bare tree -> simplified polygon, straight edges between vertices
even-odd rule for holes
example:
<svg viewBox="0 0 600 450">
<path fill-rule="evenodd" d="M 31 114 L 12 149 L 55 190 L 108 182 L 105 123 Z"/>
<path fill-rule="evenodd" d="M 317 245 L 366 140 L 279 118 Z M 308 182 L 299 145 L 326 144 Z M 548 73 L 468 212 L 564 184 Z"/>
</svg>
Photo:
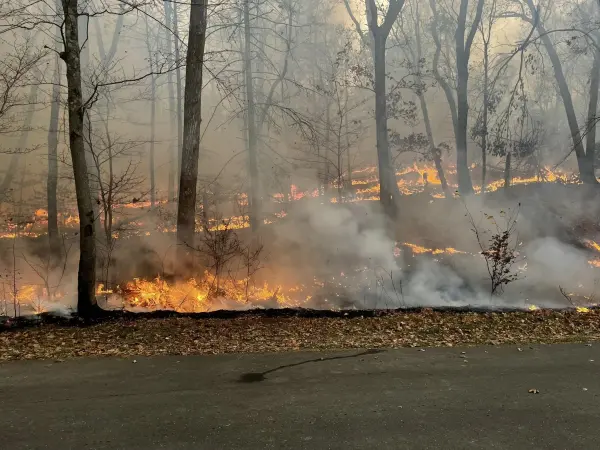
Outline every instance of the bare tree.
<svg viewBox="0 0 600 450">
<path fill-rule="evenodd" d="M 180 247 L 180 262 L 185 264 L 190 262 L 189 251 L 194 246 L 195 218 L 198 172 L 198 161 L 200 146 L 201 126 L 201 92 L 202 88 L 204 55 L 206 34 L 208 0 L 193 0 L 191 6 L 188 46 L 186 61 L 186 72 L 184 118 L 184 138 L 178 204 L 177 227 L 177 240 Z"/>
<path fill-rule="evenodd" d="M 467 135 L 469 106 L 468 95 L 469 65 L 472 46 L 483 15 L 484 0 L 477 0 L 474 16 L 470 24 L 466 24 L 469 11 L 469 0 L 460 0 L 459 8 L 454 36 L 455 45 L 456 81 L 456 97 L 449 83 L 440 74 L 438 65 L 442 47 L 442 43 L 439 32 L 442 22 L 435 0 L 429 0 L 430 5 L 433 16 L 432 33 L 436 47 L 436 52 L 433 64 L 436 78 L 444 90 L 451 112 L 453 121 L 457 156 L 457 166 L 459 189 L 460 194 L 469 194 L 473 192 L 473 188 L 468 166 Z"/>
<path fill-rule="evenodd" d="M 97 314 L 98 308 L 95 295 L 96 281 L 96 261 L 95 218 L 89 179 L 84 140 L 84 126 L 85 106 L 83 102 L 81 70 L 81 61 L 78 22 L 78 0 L 62 0 L 62 6 L 64 17 L 64 49 L 60 54 L 66 65 L 66 74 L 68 85 L 68 101 L 69 141 L 74 177 L 80 223 L 80 254 L 78 274 L 78 291 L 77 312 L 84 317 L 89 317 Z"/>
<path fill-rule="evenodd" d="M 370 33 L 369 40 L 363 32 L 358 21 L 351 8 L 349 0 L 343 0 L 346 8 L 363 42 L 367 44 L 372 50 L 374 68 L 375 112 L 380 191 L 380 201 L 384 210 L 389 217 L 393 218 L 397 216 L 397 204 L 399 193 L 397 185 L 389 147 L 387 98 L 386 83 L 386 43 L 393 25 L 400 14 L 404 5 L 404 0 L 390 0 L 388 8 L 380 25 L 378 9 L 375 0 L 365 0 L 367 20 Z"/>
<path fill-rule="evenodd" d="M 418 98 L 428 144 L 428 159 L 433 161 L 445 196 L 450 196 L 448 185 L 441 159 L 442 153 L 440 146 L 436 145 L 435 139 L 427 102 L 425 94 L 427 87 L 423 74 L 423 68 L 424 64 L 421 28 L 423 19 L 420 14 L 419 3 L 415 2 L 414 8 L 411 8 L 412 12 L 414 41 L 405 29 L 403 20 L 398 21 L 398 26 L 393 28 L 394 36 L 397 42 L 402 42 L 401 46 L 410 63 L 410 67 L 413 72 L 413 90 Z"/>
</svg>

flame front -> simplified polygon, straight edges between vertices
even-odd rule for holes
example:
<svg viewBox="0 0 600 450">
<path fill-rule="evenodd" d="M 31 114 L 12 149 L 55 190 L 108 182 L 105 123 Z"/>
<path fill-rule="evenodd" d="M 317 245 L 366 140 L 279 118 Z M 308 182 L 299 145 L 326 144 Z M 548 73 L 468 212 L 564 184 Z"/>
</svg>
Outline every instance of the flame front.
<svg viewBox="0 0 600 450">
<path fill-rule="evenodd" d="M 206 271 L 203 277 L 190 279 L 184 282 L 170 283 L 159 277 L 152 280 L 135 279 L 117 290 L 127 306 L 138 307 L 155 310 L 166 309 L 184 312 L 204 312 L 224 308 L 233 303 L 239 305 L 278 307 L 288 307 L 299 306 L 306 298 L 299 300 L 298 294 L 303 289 L 296 287 L 285 289 L 281 286 L 271 286 L 266 282 L 261 285 L 254 284 L 246 279 L 236 280 L 228 278 L 220 278 Z"/>
</svg>

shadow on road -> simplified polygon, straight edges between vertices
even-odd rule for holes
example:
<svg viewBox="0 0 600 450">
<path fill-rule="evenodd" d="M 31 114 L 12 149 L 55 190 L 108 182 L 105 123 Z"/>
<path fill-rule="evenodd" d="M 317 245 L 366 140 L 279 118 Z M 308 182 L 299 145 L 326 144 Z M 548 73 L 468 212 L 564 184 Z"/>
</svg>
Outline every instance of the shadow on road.
<svg viewBox="0 0 600 450">
<path fill-rule="evenodd" d="M 354 358 L 369 355 L 382 353 L 385 350 L 375 349 L 370 349 L 359 353 L 348 355 L 323 358 L 317 358 L 286 365 L 282 365 L 263 372 L 251 372 L 242 374 L 237 381 L 240 383 L 253 383 L 265 381 L 268 374 L 284 369 L 311 363 Z"/>
</svg>

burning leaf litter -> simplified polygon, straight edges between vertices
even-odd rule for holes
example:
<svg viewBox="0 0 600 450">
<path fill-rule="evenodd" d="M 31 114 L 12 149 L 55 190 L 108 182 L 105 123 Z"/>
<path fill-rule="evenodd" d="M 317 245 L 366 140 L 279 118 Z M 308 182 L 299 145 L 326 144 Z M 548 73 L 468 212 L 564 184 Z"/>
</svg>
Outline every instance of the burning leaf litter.
<svg viewBox="0 0 600 450">
<path fill-rule="evenodd" d="M 233 314 L 228 318 L 217 318 L 213 316 L 179 316 L 161 317 L 125 315 L 87 326 L 82 326 L 76 322 L 50 323 L 21 328 L 7 325 L 0 334 L 0 360 L 37 359 L 61 360 L 89 356 L 135 356 L 273 352 L 301 350 L 374 349 L 409 347 L 451 347 L 459 345 L 488 345 L 536 343 L 587 342 L 600 339 L 600 311 L 594 308 L 584 315 L 574 311 L 559 311 L 541 310 L 533 312 L 487 313 L 425 310 L 418 311 L 362 312 L 355 311 L 348 315 L 294 310 L 252 312 Z"/>
</svg>

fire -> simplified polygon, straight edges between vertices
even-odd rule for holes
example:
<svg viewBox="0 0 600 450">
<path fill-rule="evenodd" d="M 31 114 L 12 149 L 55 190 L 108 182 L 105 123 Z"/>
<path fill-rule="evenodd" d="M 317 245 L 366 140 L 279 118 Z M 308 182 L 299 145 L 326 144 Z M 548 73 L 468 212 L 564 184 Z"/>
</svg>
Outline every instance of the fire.
<svg viewBox="0 0 600 450">
<path fill-rule="evenodd" d="M 573 183 L 574 181 L 573 177 L 563 172 L 553 169 L 548 166 L 541 169 L 539 174 L 531 177 L 516 177 L 511 180 L 511 185 L 519 185 L 543 182 L 548 183 Z M 486 189 L 487 192 L 492 192 L 504 187 L 504 180 L 497 180 L 487 184 Z M 475 186 L 474 188 L 477 194 L 481 192 L 481 186 Z"/>
<path fill-rule="evenodd" d="M 590 240 L 586 240 L 585 242 L 588 247 L 599 252 L 600 252 L 600 244 L 597 243 L 597 242 Z"/>
<path fill-rule="evenodd" d="M 457 250 L 457 249 L 450 247 L 443 249 L 435 249 L 423 247 L 418 245 L 405 242 L 402 245 L 411 249 L 414 254 L 420 254 L 431 253 L 432 255 L 447 254 L 467 254 L 466 252 Z"/>
<path fill-rule="evenodd" d="M 298 306 L 300 303 L 293 300 L 290 296 L 290 288 L 287 294 L 281 286 L 271 286 L 266 283 L 257 286 L 246 279 L 236 280 L 224 277 L 220 278 L 207 271 L 201 279 L 193 278 L 185 282 L 171 284 L 162 278 L 158 277 L 153 280 L 134 279 L 118 291 L 123 297 L 126 304 L 133 307 L 141 307 L 151 309 L 170 309 L 182 312 L 203 312 L 222 308 L 228 303 L 233 302 L 239 305 L 250 304 L 254 306 L 261 305 L 284 307 Z"/>
<path fill-rule="evenodd" d="M 108 295 L 113 294 L 113 290 L 111 289 L 106 289 L 104 284 L 102 283 L 97 284 L 96 295 Z"/>
</svg>

